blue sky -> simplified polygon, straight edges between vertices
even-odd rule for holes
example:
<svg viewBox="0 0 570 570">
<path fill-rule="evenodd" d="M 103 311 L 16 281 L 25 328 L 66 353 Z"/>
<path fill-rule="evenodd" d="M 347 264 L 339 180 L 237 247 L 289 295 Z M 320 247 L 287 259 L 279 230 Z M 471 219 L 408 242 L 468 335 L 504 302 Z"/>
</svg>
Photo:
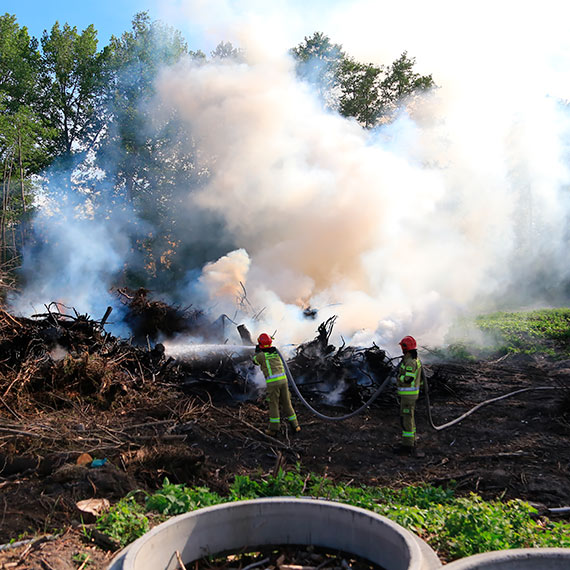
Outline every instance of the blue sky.
<svg viewBox="0 0 570 570">
<path fill-rule="evenodd" d="M 201 49 L 207 53 L 221 41 L 231 41 L 236 45 L 240 45 L 240 34 L 234 32 L 249 18 L 257 18 L 261 27 L 272 25 L 278 27 L 280 34 L 287 34 L 287 49 L 303 40 L 304 35 L 320 30 L 327 18 L 327 13 L 338 4 L 350 4 L 350 0 L 274 0 L 193 0 L 56 0 L 48 3 L 44 0 L 2 0 L 0 4 L 0 14 L 8 13 L 16 16 L 18 24 L 27 28 L 30 35 L 40 39 L 45 29 L 49 30 L 57 21 L 75 26 L 80 32 L 93 23 L 98 33 L 99 49 L 106 45 L 112 35 L 118 36 L 131 29 L 132 18 L 137 12 L 148 11 L 151 20 L 159 20 L 181 31 L 191 50 Z M 267 21 L 262 20 L 272 12 L 278 13 Z"/>
<path fill-rule="evenodd" d="M 148 10 L 151 19 L 163 19 L 155 12 L 155 0 L 57 0 L 48 3 L 44 0 L 2 0 L 0 6 L 1 14 L 8 13 L 16 16 L 19 25 L 27 27 L 30 35 L 40 39 L 44 30 L 51 28 L 57 20 L 62 24 L 66 22 L 81 31 L 92 23 L 98 32 L 99 47 L 106 45 L 112 35 L 119 36 L 125 31 L 130 30 L 132 17 L 138 12 Z"/>
<path fill-rule="evenodd" d="M 51 28 L 57 20 L 62 24 L 66 22 L 81 31 L 91 24 L 97 29 L 100 46 L 105 45 L 112 35 L 120 36 L 124 31 L 130 30 L 132 17 L 136 12 L 151 9 L 139 0 L 103 0 L 93 1 L 71 0 L 58 0 L 51 2 L 32 0 L 3 0 L 1 5 L 2 14 L 7 13 L 15 15 L 20 26 L 26 26 L 30 34 L 39 39 L 44 31 Z"/>
</svg>

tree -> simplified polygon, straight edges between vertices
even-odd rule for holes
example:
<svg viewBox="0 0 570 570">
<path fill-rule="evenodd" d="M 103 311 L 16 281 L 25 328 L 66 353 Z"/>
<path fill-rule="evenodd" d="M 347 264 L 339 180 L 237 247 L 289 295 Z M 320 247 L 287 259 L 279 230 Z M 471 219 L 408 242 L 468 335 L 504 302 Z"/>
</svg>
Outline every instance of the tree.
<svg viewBox="0 0 570 570">
<path fill-rule="evenodd" d="M 386 75 L 381 84 L 380 89 L 382 94 L 383 114 L 387 114 L 393 112 L 401 101 L 406 98 L 433 88 L 435 84 L 431 75 L 422 76 L 412 70 L 415 63 L 415 58 L 408 58 L 407 52 L 403 52 L 401 56 L 391 64 L 386 71 Z"/>
<path fill-rule="evenodd" d="M 105 123 L 104 106 L 107 82 L 106 71 L 106 62 L 110 53 L 108 47 L 97 53 L 97 33 L 93 25 L 89 26 L 80 34 L 66 23 L 62 29 L 57 21 L 49 33 L 45 30 L 41 42 L 43 53 L 42 59 L 45 94 L 44 112 L 50 123 L 58 131 L 57 146 L 57 154 L 62 157 L 64 166 L 70 168 L 72 154 L 79 150 L 85 151 L 93 147 Z"/>
<path fill-rule="evenodd" d="M 28 105 L 39 100 L 37 87 L 41 56 L 38 49 L 38 43 L 36 39 L 30 37 L 26 27 L 20 28 L 14 15 L 6 14 L 0 17 L 0 90 L 4 106 L 4 112 L 14 112 L 22 105 Z"/>
<path fill-rule="evenodd" d="M 242 50 L 238 48 L 234 48 L 231 42 L 225 42 L 221 41 L 211 53 L 211 58 L 219 60 L 223 60 L 227 59 L 237 61 L 243 61 L 244 54 Z"/>
<path fill-rule="evenodd" d="M 113 117 L 113 124 L 108 134 L 102 155 L 108 161 L 114 162 L 116 185 L 125 189 L 127 199 L 131 201 L 140 194 L 148 183 L 149 170 L 158 163 L 154 146 L 160 142 L 159 129 L 150 129 L 149 125 L 153 124 L 148 106 L 155 93 L 154 82 L 160 69 L 165 65 L 172 65 L 188 52 L 186 43 L 178 31 L 159 22 L 151 22 L 147 12 L 140 12 L 133 19 L 131 32 L 124 32 L 121 38 L 111 37 L 112 54 L 111 63 L 112 74 L 110 107 Z M 168 128 L 162 134 L 168 135 Z"/>
<path fill-rule="evenodd" d="M 397 108 L 408 98 L 435 87 L 431 75 L 422 76 L 412 71 L 416 60 L 408 57 L 406 51 L 387 68 L 370 63 L 364 64 L 345 54 L 341 45 L 332 43 L 326 35 L 318 32 L 309 37 L 305 37 L 304 42 L 290 51 L 297 62 L 296 71 L 300 78 L 316 85 L 321 96 L 329 108 L 336 110 L 343 116 L 354 117 L 364 128 L 373 128 L 382 120 L 391 120 Z"/>
<path fill-rule="evenodd" d="M 0 261 L 3 265 L 16 258 L 24 240 L 26 222 L 30 218 L 34 187 L 31 176 L 41 171 L 52 160 L 55 131 L 49 128 L 41 114 L 40 77 L 40 55 L 37 41 L 29 36 L 26 27 L 19 28 L 15 16 L 6 14 L 0 18 L 0 164 L 1 168 Z"/>
<path fill-rule="evenodd" d="M 362 64 L 348 57 L 343 60 L 337 73 L 341 92 L 339 99 L 339 111 L 343 116 L 356 118 L 359 123 L 368 128 L 374 127 L 382 111 L 383 105 L 380 92 L 382 68 L 369 64 Z"/>
<path fill-rule="evenodd" d="M 25 228 L 31 216 L 34 189 L 31 175 L 38 172 L 48 164 L 52 157 L 50 148 L 54 135 L 53 130 L 46 127 L 41 117 L 28 106 L 21 106 L 16 112 L 5 114 L 0 111 L 0 156 L 2 160 L 2 209 L 0 217 L 0 238 L 3 245 L 0 258 L 3 263 L 16 256 L 24 241 L 26 232 Z M 11 238 L 7 239 L 9 231 Z"/>
<path fill-rule="evenodd" d="M 112 118 L 102 146 L 98 151 L 99 163 L 113 176 L 117 195 L 137 211 L 138 218 L 149 222 L 150 230 L 143 236 L 138 236 L 135 247 L 142 255 L 141 267 L 132 267 L 137 279 L 142 274 L 140 284 L 146 284 L 147 277 L 159 274 L 163 268 L 172 268 L 172 259 L 179 242 L 176 236 L 177 224 L 173 214 L 182 209 L 177 204 L 179 187 L 188 188 L 195 171 L 193 167 L 193 142 L 190 135 L 172 109 L 164 109 L 156 97 L 155 82 L 162 68 L 174 64 L 187 55 L 199 62 L 206 61 L 203 52 L 188 52 L 187 45 L 179 31 L 158 21 L 151 22 L 147 12 L 140 12 L 133 18 L 131 30 L 111 39 L 112 56 L 110 60 L 112 75 L 109 107 Z"/>
<path fill-rule="evenodd" d="M 329 37 L 320 32 L 316 32 L 310 37 L 305 37 L 303 43 L 289 51 L 297 62 L 296 71 L 299 78 L 316 86 L 319 94 L 329 107 L 335 108 L 338 102 L 335 98 L 335 90 L 338 86 L 338 71 L 346 56 L 343 51 L 341 45 L 332 43 Z"/>
</svg>

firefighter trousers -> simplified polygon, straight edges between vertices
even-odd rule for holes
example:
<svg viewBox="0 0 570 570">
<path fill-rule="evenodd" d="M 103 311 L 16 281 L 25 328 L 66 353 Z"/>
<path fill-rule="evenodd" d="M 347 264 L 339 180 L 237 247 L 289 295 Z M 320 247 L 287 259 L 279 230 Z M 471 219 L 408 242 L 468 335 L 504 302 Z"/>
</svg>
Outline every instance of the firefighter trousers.
<svg viewBox="0 0 570 570">
<path fill-rule="evenodd" d="M 402 430 L 402 435 L 401 444 L 406 447 L 414 447 L 416 442 L 415 406 L 418 398 L 417 394 L 412 395 L 400 395 L 400 415 Z"/>
<path fill-rule="evenodd" d="M 269 409 L 269 429 L 276 432 L 280 429 L 280 408 L 283 412 L 284 416 L 291 424 L 294 428 L 298 426 L 298 421 L 294 410 L 291 403 L 290 393 L 288 386 L 287 379 L 283 379 L 267 383 L 267 397 Z"/>
</svg>

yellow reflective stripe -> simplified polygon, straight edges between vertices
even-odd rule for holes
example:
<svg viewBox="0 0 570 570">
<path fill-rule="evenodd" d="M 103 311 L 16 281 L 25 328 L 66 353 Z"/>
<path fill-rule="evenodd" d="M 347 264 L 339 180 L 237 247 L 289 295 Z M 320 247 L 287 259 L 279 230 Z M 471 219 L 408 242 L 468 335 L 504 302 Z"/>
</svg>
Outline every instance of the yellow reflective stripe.
<svg viewBox="0 0 570 570">
<path fill-rule="evenodd" d="M 412 366 L 406 366 L 402 368 L 402 372 L 399 374 L 398 379 L 400 383 L 407 383 L 407 379 L 411 379 L 411 388 L 416 387 L 420 376 L 421 364 L 419 363 L 414 373 Z"/>
<path fill-rule="evenodd" d="M 269 360 L 268 354 L 266 353 L 264 353 L 265 357 L 265 361 L 267 366 L 269 376 L 270 378 L 272 373 L 271 366 Z"/>
<path fill-rule="evenodd" d="M 280 418 L 271 418 L 269 419 L 270 423 L 280 423 Z"/>
<path fill-rule="evenodd" d="M 279 380 L 286 379 L 286 375 L 284 374 L 280 375 L 267 378 L 266 381 L 268 383 L 274 382 Z"/>
<path fill-rule="evenodd" d="M 272 374 L 274 375 L 269 375 L 267 379 L 281 378 L 286 376 L 286 375 L 283 371 L 282 373 Z"/>
</svg>

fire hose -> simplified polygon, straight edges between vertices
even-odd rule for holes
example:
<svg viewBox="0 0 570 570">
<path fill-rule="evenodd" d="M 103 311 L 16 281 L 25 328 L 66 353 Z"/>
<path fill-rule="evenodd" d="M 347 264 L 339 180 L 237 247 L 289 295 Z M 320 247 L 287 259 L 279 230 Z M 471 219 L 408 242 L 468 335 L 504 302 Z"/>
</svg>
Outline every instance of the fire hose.
<svg viewBox="0 0 570 570">
<path fill-rule="evenodd" d="M 285 359 L 279 350 L 280 349 L 276 349 L 283 362 L 287 378 L 294 391 L 301 401 L 313 414 L 322 419 L 330 421 L 337 421 L 344 420 L 356 416 L 367 408 L 384 390 L 391 380 L 391 376 L 390 374 L 372 395 L 367 402 L 351 413 L 339 416 L 328 416 L 319 412 L 310 405 L 302 395 L 290 371 Z"/>
<path fill-rule="evenodd" d="M 439 431 L 446 429 L 457 424 L 478 410 L 485 406 L 522 393 L 530 391 L 543 390 L 554 390 L 556 387 L 546 386 L 533 387 L 520 389 L 506 394 L 483 401 L 453 420 L 438 426 L 434 424 L 432 417 L 431 405 L 429 395 L 429 383 L 427 378 L 424 373 L 423 377 L 426 399 L 426 405 L 429 423 L 434 430 Z M 367 402 L 351 413 L 339 416 L 328 416 L 319 412 L 310 405 L 302 395 L 290 371 L 285 359 L 279 350 L 276 349 L 283 362 L 287 378 L 294 391 L 301 401 L 313 414 L 322 419 L 330 421 L 335 421 L 346 420 L 359 414 L 372 404 L 372 403 L 385 389 L 392 379 L 392 374 L 389 374 L 384 381 L 372 395 Z M 396 367 L 394 367 L 394 372 L 396 371 Z"/>
<path fill-rule="evenodd" d="M 501 396 L 489 399 L 482 402 L 472 408 L 460 416 L 444 424 L 437 426 L 434 423 L 432 418 L 431 407 L 429 396 L 429 384 L 427 378 L 424 377 L 424 381 L 426 400 L 426 406 L 430 425 L 434 430 L 439 431 L 450 427 L 458 423 L 479 409 L 487 405 L 525 392 L 539 390 L 552 390 L 556 388 L 554 387 L 545 386 L 525 388 L 508 393 Z"/>
</svg>

